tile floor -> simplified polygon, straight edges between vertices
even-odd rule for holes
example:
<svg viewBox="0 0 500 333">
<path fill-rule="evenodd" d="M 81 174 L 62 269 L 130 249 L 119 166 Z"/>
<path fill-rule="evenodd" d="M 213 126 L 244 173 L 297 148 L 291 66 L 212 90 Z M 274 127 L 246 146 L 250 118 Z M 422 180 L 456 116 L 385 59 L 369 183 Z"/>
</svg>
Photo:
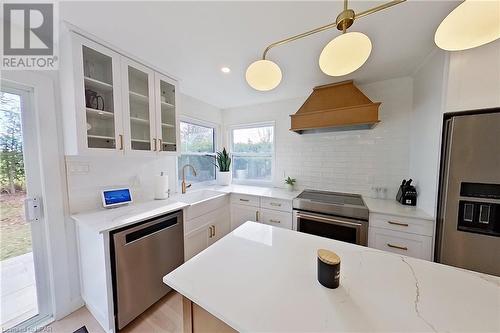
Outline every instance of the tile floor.
<svg viewBox="0 0 500 333">
<path fill-rule="evenodd" d="M 182 299 L 181 295 L 175 292 L 171 292 L 155 304 L 123 329 L 120 333 L 153 333 L 157 332 L 174 333 L 178 333 L 182 332 Z M 104 333 L 104 331 L 86 308 L 82 307 L 68 316 L 49 325 L 43 331 L 54 333 L 71 333 L 85 325 L 90 333 Z"/>
</svg>

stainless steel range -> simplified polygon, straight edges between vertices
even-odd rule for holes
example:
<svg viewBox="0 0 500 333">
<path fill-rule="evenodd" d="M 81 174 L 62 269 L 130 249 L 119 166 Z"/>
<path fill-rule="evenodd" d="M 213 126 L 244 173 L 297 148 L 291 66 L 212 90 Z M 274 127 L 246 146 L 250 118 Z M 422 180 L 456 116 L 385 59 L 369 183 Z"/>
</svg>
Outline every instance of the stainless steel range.
<svg viewBox="0 0 500 333">
<path fill-rule="evenodd" d="M 322 191 L 310 190 L 305 190 L 293 200 L 294 218 L 294 227 L 298 231 L 347 242 L 366 246 L 368 233 L 368 209 L 360 195 Z"/>
</svg>

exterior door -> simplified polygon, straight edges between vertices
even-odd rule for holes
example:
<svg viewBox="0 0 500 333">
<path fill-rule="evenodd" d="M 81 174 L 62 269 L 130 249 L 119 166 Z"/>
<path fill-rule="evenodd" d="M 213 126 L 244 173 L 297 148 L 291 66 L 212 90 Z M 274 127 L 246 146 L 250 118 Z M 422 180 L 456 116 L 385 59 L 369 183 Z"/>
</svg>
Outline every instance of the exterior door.
<svg viewBox="0 0 500 333">
<path fill-rule="evenodd" d="M 35 323 L 49 317 L 51 312 L 44 234 L 43 202 L 37 134 L 36 119 L 32 103 L 32 92 L 3 82 L 0 91 L 0 178 L 1 194 L 0 201 L 1 219 L 0 265 L 1 281 L 1 330 L 23 331 Z"/>
</svg>

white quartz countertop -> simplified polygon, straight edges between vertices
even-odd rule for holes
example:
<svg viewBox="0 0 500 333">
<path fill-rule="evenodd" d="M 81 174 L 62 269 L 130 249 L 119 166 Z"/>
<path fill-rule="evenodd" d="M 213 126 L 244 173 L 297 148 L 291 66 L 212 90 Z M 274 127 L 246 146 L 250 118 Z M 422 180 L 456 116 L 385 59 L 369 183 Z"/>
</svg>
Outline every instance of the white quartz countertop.
<svg viewBox="0 0 500 333">
<path fill-rule="evenodd" d="M 407 206 L 401 204 L 395 200 L 380 199 L 376 199 L 367 197 L 362 197 L 365 203 L 368 208 L 370 213 L 376 213 L 387 214 L 406 217 L 422 219 L 429 220 L 435 220 L 426 213 L 420 209 L 414 206 Z"/>
<path fill-rule="evenodd" d="M 223 192 L 227 193 L 231 193 L 251 195 L 257 196 L 274 198 L 278 199 L 291 200 L 301 193 L 301 191 L 289 191 L 285 189 L 273 187 L 248 186 L 244 185 L 238 185 L 234 184 L 229 186 L 213 186 L 207 187 L 214 190 Z"/>
<path fill-rule="evenodd" d="M 252 222 L 247 222 L 166 276 L 162 281 L 238 331 L 243 332 L 500 332 L 500 278 L 464 270 L 311 235 Z M 317 265 L 316 252 L 320 247 L 335 251 L 341 258 L 340 287 L 334 290 L 323 287 L 317 280 Z"/>
<path fill-rule="evenodd" d="M 188 204 L 168 199 L 169 200 L 158 200 L 140 203 L 134 203 L 129 205 L 108 209 L 103 209 L 87 213 L 75 214 L 71 216 L 74 220 L 99 233 L 105 232 L 122 227 L 151 218 L 181 209 L 189 206 Z"/>
</svg>

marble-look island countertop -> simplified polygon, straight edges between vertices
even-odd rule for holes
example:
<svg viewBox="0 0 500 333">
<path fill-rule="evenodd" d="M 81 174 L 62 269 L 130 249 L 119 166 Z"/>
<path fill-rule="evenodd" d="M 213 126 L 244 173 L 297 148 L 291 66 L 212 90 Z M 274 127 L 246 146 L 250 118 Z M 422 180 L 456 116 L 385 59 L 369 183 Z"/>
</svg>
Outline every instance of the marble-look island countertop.
<svg viewBox="0 0 500 333">
<path fill-rule="evenodd" d="M 165 283 L 236 330 L 242 332 L 500 332 L 500 278 L 389 253 L 311 235 L 252 222 L 247 222 L 163 278 Z M 332 290 L 322 286 L 317 282 L 316 254 L 318 248 L 325 248 L 336 252 L 341 258 L 340 288 Z"/>
</svg>

